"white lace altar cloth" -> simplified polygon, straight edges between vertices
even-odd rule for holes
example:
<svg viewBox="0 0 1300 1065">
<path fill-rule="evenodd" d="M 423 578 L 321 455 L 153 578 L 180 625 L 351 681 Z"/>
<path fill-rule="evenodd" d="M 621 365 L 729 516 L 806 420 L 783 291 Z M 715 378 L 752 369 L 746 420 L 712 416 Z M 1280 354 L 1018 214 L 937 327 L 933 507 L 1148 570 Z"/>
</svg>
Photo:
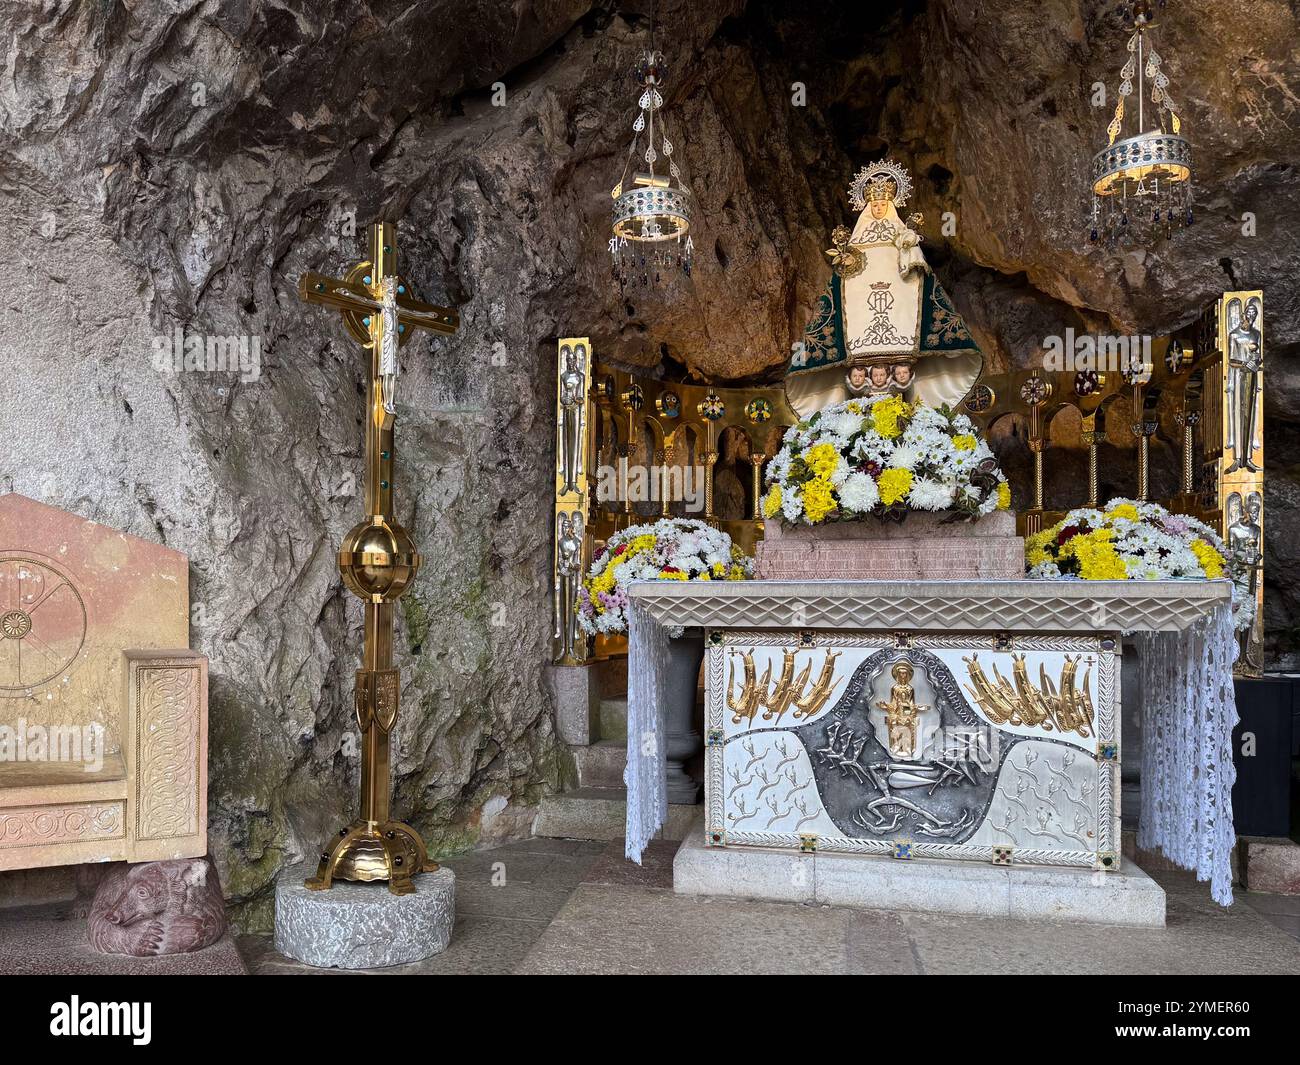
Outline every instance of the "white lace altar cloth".
<svg viewBox="0 0 1300 1065">
<path fill-rule="evenodd" d="M 1232 903 L 1230 854 L 1235 843 L 1231 797 L 1236 774 L 1232 756 L 1232 732 L 1238 721 L 1232 675 L 1237 646 L 1228 605 L 1220 605 L 1185 632 L 1139 632 L 1137 636 L 1142 671 L 1143 711 L 1143 738 L 1141 811 L 1137 841 L 1139 849 L 1158 849 L 1176 864 L 1195 873 L 1199 881 L 1210 881 L 1212 898 L 1224 907 Z"/>
<path fill-rule="evenodd" d="M 1140 849 L 1158 849 L 1176 864 L 1210 882 L 1212 899 L 1223 906 L 1232 905 L 1231 851 L 1235 843 L 1231 796 L 1236 773 L 1232 758 L 1232 732 L 1238 721 L 1232 675 L 1237 646 L 1228 603 L 1224 600 L 1184 631 L 1137 632 L 1144 701 L 1143 720 L 1142 805 L 1137 842 Z M 639 865 L 643 850 L 667 819 L 666 763 L 664 714 L 669 632 L 635 596 L 629 605 L 627 805 L 625 855 Z"/>
<path fill-rule="evenodd" d="M 654 618 L 645 606 L 632 599 L 628 608 L 629 623 L 627 761 L 624 777 L 627 793 L 625 856 L 640 865 L 644 848 L 666 821 L 667 814 L 666 751 L 664 711 L 666 700 L 664 693 L 669 655 L 669 630 Z"/>
</svg>

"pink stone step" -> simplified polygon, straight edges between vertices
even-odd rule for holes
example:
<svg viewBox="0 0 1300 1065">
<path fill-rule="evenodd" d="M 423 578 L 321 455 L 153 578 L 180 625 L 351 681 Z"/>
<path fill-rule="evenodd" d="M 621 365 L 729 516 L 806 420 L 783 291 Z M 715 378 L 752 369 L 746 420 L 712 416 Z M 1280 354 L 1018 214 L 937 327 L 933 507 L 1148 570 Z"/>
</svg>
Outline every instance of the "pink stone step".
<svg viewBox="0 0 1300 1065">
<path fill-rule="evenodd" d="M 879 523 L 873 519 L 816 526 L 785 526 L 775 521 L 766 522 L 765 539 L 757 545 L 755 576 L 760 579 L 787 580 L 885 579 L 1020 579 L 1025 573 L 1023 538 L 1014 535 L 1014 517 L 1008 513 L 996 513 L 973 523 L 940 524 L 941 515 L 911 515 L 902 523 Z"/>
</svg>

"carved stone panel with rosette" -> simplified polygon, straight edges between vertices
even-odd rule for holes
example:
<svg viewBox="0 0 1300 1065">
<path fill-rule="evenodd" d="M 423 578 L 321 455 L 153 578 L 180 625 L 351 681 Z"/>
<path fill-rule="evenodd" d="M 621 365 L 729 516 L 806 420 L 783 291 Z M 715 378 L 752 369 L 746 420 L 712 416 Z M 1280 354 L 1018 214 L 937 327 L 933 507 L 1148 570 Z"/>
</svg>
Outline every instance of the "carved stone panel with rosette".
<svg viewBox="0 0 1300 1065">
<path fill-rule="evenodd" d="M 198 857 L 206 852 L 207 806 L 207 658 L 190 650 L 125 650 L 127 683 L 128 776 L 132 782 L 128 860 L 137 861 Z"/>
</svg>

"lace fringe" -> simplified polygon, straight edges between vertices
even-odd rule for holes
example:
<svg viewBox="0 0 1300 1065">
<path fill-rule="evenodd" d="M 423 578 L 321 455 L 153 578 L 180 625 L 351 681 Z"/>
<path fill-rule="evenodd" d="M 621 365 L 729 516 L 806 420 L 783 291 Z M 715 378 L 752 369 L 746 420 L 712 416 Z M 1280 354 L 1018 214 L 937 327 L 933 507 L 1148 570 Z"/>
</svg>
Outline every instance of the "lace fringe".
<svg viewBox="0 0 1300 1065">
<path fill-rule="evenodd" d="M 645 847 L 663 825 L 667 818 L 666 763 L 663 686 L 666 679 L 669 653 L 669 634 L 667 628 L 656 621 L 644 607 L 632 598 L 629 608 L 628 696 L 628 730 L 627 761 L 624 777 L 627 793 L 625 855 L 639 865 Z"/>
<path fill-rule="evenodd" d="M 1232 904 L 1231 852 L 1235 842 L 1231 797 L 1236 775 L 1231 746 L 1233 730 L 1238 721 L 1231 673 L 1237 650 L 1230 608 L 1224 605 L 1183 633 L 1138 633 L 1143 699 L 1142 801 L 1137 843 L 1140 849 L 1158 849 L 1177 865 L 1195 873 L 1198 880 L 1210 882 L 1212 899 L 1223 906 Z"/>
</svg>

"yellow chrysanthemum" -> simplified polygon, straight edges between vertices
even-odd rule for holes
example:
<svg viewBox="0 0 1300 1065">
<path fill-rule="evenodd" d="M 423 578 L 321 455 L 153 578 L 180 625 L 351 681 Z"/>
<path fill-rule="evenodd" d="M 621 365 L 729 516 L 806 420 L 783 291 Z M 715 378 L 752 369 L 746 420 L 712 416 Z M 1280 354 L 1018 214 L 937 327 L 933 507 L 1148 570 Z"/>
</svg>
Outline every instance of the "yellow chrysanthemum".
<svg viewBox="0 0 1300 1065">
<path fill-rule="evenodd" d="M 774 483 L 764 501 L 763 509 L 765 517 L 771 519 L 781 512 L 782 502 L 782 495 L 780 483 Z"/>
<path fill-rule="evenodd" d="M 1061 525 L 1059 524 L 1026 537 L 1025 541 L 1026 557 L 1028 564 L 1032 566 L 1044 561 L 1054 561 L 1056 557 L 1056 544 Z"/>
<path fill-rule="evenodd" d="M 1052 560 L 1053 555 L 1047 550 L 1049 543 L 1055 543 L 1055 534 L 1046 530 L 1028 537 L 1025 541 L 1026 561 L 1031 566 Z"/>
<path fill-rule="evenodd" d="M 888 439 L 898 438 L 902 430 L 898 423 L 900 418 L 907 416 L 911 412 L 911 408 L 901 397 L 893 396 L 876 403 L 871 407 L 872 419 L 875 430 L 882 436 Z"/>
<path fill-rule="evenodd" d="M 806 466 L 819 478 L 828 478 L 834 471 L 839 461 L 840 457 L 838 449 L 832 443 L 819 443 L 808 449 L 803 455 Z"/>
<path fill-rule="evenodd" d="M 1224 566 L 1224 558 L 1212 546 L 1205 541 L 1199 538 L 1192 541 L 1189 546 L 1201 564 L 1207 577 L 1213 579 L 1223 576 Z"/>
<path fill-rule="evenodd" d="M 997 508 L 1000 510 L 1008 510 L 1011 505 L 1011 490 L 1008 482 L 1000 482 L 997 491 Z"/>
<path fill-rule="evenodd" d="M 861 415 L 863 412 L 862 404 L 856 401 L 851 401 L 846 405 L 846 409 L 851 413 L 857 415 Z"/>
<path fill-rule="evenodd" d="M 814 524 L 824 519 L 836 506 L 829 480 L 824 477 L 816 477 L 803 485 L 802 499 L 804 510 L 810 522 Z"/>
<path fill-rule="evenodd" d="M 730 581 L 745 580 L 746 576 L 744 569 L 739 565 L 732 565 L 729 570 L 726 579 Z"/>
<path fill-rule="evenodd" d="M 972 434 L 960 434 L 954 436 L 952 440 L 954 448 L 959 451 L 970 451 L 974 450 L 977 444 L 977 438 Z"/>
<path fill-rule="evenodd" d="M 1100 528 L 1087 533 L 1071 537 L 1060 549 L 1060 554 L 1063 558 L 1073 556 L 1082 559 L 1081 553 L 1103 545 L 1108 545 L 1114 537 L 1114 530 L 1107 528 Z"/>
<path fill-rule="evenodd" d="M 677 580 L 684 581 L 688 580 L 688 575 L 684 572 L 677 569 L 672 571 L 661 571 L 659 575 L 659 579 L 668 580 Z"/>
<path fill-rule="evenodd" d="M 1106 511 L 1106 516 L 1111 519 L 1119 518 L 1135 521 L 1139 520 L 1139 513 L 1137 509 L 1134 505 L 1125 503 L 1126 504 L 1119 504 Z"/>
<path fill-rule="evenodd" d="M 711 570 L 713 578 L 718 579 L 723 579 L 726 574 L 726 566 L 722 563 L 715 563 Z"/>
<path fill-rule="evenodd" d="M 1078 537 L 1070 542 L 1075 545 L 1075 554 L 1080 564 L 1080 576 L 1087 580 L 1125 579 L 1128 575 L 1125 565 L 1113 546 L 1108 541 L 1099 539 L 1093 540 L 1090 536 Z"/>
<path fill-rule="evenodd" d="M 912 487 L 912 471 L 902 468 L 888 468 L 882 472 L 878 484 L 880 499 L 887 506 L 904 499 Z M 877 404 L 878 407 L 884 404 Z"/>
<path fill-rule="evenodd" d="M 654 548 L 656 544 L 656 538 L 654 534 L 641 534 L 629 541 L 627 550 L 621 558 L 625 560 L 629 556 Z"/>
<path fill-rule="evenodd" d="M 615 583 L 614 565 L 607 565 L 600 574 L 590 579 L 589 584 L 589 590 L 594 597 L 596 593 L 608 592 L 612 589 Z"/>
</svg>

